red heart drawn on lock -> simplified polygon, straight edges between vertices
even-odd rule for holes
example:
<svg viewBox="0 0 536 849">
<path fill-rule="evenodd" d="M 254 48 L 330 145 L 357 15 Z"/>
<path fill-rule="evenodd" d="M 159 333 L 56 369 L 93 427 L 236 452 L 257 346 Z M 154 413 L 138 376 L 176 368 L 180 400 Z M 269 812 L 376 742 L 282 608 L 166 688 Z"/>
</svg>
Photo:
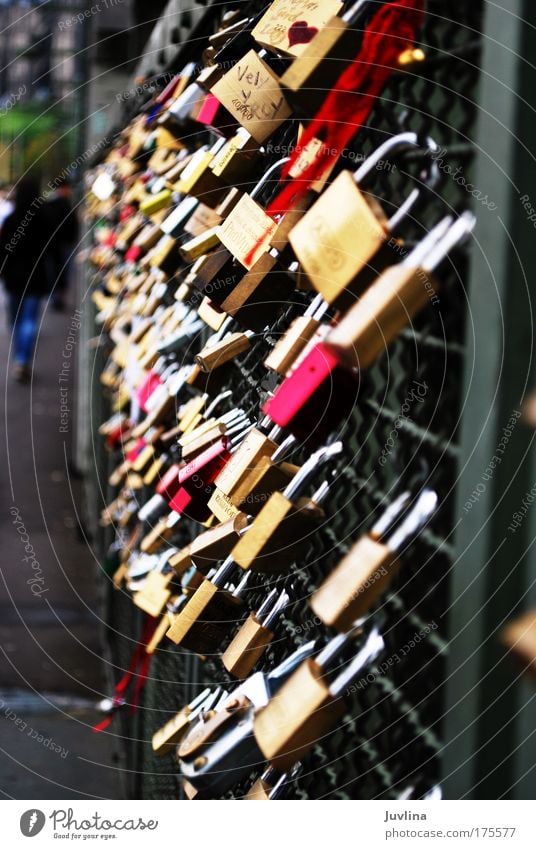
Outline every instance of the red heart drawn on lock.
<svg viewBox="0 0 536 849">
<path fill-rule="evenodd" d="M 289 46 L 292 47 L 297 44 L 306 44 L 310 42 L 314 36 L 318 33 L 318 29 L 315 27 L 309 27 L 304 19 L 299 21 L 295 21 L 289 28 L 288 33 Z"/>
</svg>

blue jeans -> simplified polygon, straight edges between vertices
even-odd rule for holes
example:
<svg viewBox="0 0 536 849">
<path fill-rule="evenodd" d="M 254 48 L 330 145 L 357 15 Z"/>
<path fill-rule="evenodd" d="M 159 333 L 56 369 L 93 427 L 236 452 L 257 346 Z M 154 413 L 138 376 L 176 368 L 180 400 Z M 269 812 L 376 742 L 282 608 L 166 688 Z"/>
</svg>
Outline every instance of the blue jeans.
<svg viewBox="0 0 536 849">
<path fill-rule="evenodd" d="M 9 298 L 10 320 L 13 336 L 14 359 L 18 365 L 29 365 L 32 357 L 36 339 L 39 317 L 40 297 L 33 295 L 27 295 L 21 300 L 19 296 L 11 294 Z"/>
</svg>

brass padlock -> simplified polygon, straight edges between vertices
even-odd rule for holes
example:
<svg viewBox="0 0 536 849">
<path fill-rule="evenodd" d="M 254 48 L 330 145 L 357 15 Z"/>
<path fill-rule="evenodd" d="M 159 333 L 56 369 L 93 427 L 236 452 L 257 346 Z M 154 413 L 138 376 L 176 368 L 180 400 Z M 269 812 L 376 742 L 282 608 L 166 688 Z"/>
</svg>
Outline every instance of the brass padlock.
<svg viewBox="0 0 536 849">
<path fill-rule="evenodd" d="M 269 167 L 251 192 L 242 196 L 236 205 L 219 227 L 219 238 L 222 244 L 237 261 L 249 271 L 253 268 L 262 256 L 270 250 L 272 238 L 277 230 L 278 225 L 255 200 L 275 174 L 279 174 L 289 157 L 285 157 Z"/>
<path fill-rule="evenodd" d="M 291 115 L 291 111 L 283 95 L 277 78 L 269 66 L 258 55 L 254 50 L 251 50 L 241 59 L 211 88 L 212 92 L 238 123 L 244 127 L 258 143 L 262 143 Z"/>
<path fill-rule="evenodd" d="M 266 707 L 261 708 L 254 717 L 254 734 L 259 748 L 270 763 L 280 770 L 287 770 L 308 754 L 312 747 L 337 725 L 346 709 L 343 699 L 345 692 L 359 674 L 373 663 L 385 646 L 377 625 L 373 623 L 362 647 L 342 672 L 331 683 L 328 677 L 330 667 L 355 633 L 356 629 L 346 635 L 335 637 L 319 654 L 315 660 L 307 659 L 302 664 L 275 694 Z"/>
<path fill-rule="evenodd" d="M 377 279 L 326 337 L 325 344 L 335 352 L 340 362 L 351 368 L 367 369 L 375 362 L 398 333 L 427 302 L 437 297 L 437 284 L 430 275 L 435 268 L 453 247 L 468 236 L 474 227 L 475 219 L 472 214 L 465 212 L 453 223 L 450 217 L 443 218 L 399 265 L 388 268 Z"/>
<path fill-rule="evenodd" d="M 282 614 L 290 599 L 288 593 L 283 589 L 280 594 L 275 587 L 267 597 L 256 612 L 251 614 L 240 628 L 222 656 L 222 663 L 229 673 L 238 678 L 243 678 L 247 677 L 266 650 L 274 637 L 273 627 L 278 617 Z"/>
<path fill-rule="evenodd" d="M 330 462 L 342 452 L 343 447 L 341 442 L 336 442 L 313 453 L 283 492 L 274 492 L 230 554 L 242 569 L 265 572 L 279 572 L 287 570 L 307 541 L 324 515 L 320 505 L 330 489 L 326 480 L 310 499 L 300 495 L 326 464 Z"/>
<path fill-rule="evenodd" d="M 163 571 L 151 570 L 146 577 L 143 588 L 133 595 L 133 601 L 136 606 L 143 610 L 151 616 L 156 617 L 160 615 L 164 609 L 172 594 L 171 585 L 172 580 L 175 576 L 173 570 L 165 573 Z"/>
<path fill-rule="evenodd" d="M 245 353 L 251 346 L 250 338 L 253 335 L 251 330 L 244 332 L 231 332 L 217 342 L 206 345 L 200 353 L 195 355 L 194 359 L 196 364 L 206 373 L 210 373 L 234 359 L 241 354 Z"/>
<path fill-rule="evenodd" d="M 232 623 L 236 623 L 242 616 L 244 604 L 242 596 L 245 591 L 247 582 L 242 580 L 234 590 L 224 589 L 235 565 L 228 557 L 212 578 L 204 581 L 178 615 L 174 619 L 167 634 L 168 638 L 176 644 L 204 655 L 208 655 L 220 649 Z"/>
<path fill-rule="evenodd" d="M 313 286 L 329 304 L 345 307 L 354 303 L 355 295 L 361 293 L 372 281 L 380 269 L 393 259 L 393 246 L 396 242 L 390 237 L 421 195 L 416 187 L 395 214 L 388 220 L 375 198 L 363 193 L 360 187 L 368 175 L 391 154 L 419 146 L 418 135 L 409 132 L 393 136 L 368 157 L 354 174 L 348 171 L 341 172 L 291 231 L 289 238 L 296 255 Z M 429 154 L 435 150 L 435 144 L 430 141 Z M 438 170 L 432 159 L 431 174 Z"/>
<path fill-rule="evenodd" d="M 220 521 L 230 518 L 240 508 L 253 517 L 258 514 L 273 492 L 284 488 L 299 471 L 299 467 L 283 461 L 290 448 L 296 443 L 294 437 L 290 436 L 279 446 L 274 442 L 280 429 L 276 427 L 272 429 L 268 435 L 263 434 L 262 430 L 254 428 L 248 435 L 216 480 L 214 492 L 209 502 L 209 506 Z"/>
<path fill-rule="evenodd" d="M 417 498 L 412 507 L 408 507 L 409 493 L 404 493 L 395 502 L 395 509 L 389 508 L 369 534 L 361 537 L 335 569 L 325 580 L 311 598 L 310 606 L 324 624 L 340 631 L 346 631 L 356 619 L 367 614 L 383 594 L 401 565 L 398 556 L 401 550 L 409 545 L 414 537 L 430 519 L 437 507 L 437 493 L 425 488 Z"/>
<path fill-rule="evenodd" d="M 217 562 L 227 558 L 239 538 L 241 532 L 248 526 L 248 516 L 244 513 L 240 512 L 230 520 L 221 523 L 199 535 L 192 541 L 189 547 L 189 552 L 191 560 L 201 572 L 205 572 Z"/>
<path fill-rule="evenodd" d="M 324 0 L 320 3 L 312 3 L 307 0 L 295 0 L 291 3 L 286 0 L 274 0 L 252 30 L 252 35 L 260 46 L 289 56 L 296 57 L 302 55 L 307 46 L 317 33 L 325 28 L 342 7 L 340 0 Z"/>
</svg>

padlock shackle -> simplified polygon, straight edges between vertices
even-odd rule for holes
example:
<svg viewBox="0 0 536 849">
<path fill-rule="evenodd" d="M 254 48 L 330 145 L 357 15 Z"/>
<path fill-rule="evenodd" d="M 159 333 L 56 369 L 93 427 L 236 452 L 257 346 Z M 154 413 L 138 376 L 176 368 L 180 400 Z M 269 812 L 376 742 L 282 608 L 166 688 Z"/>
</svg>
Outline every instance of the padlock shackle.
<svg viewBox="0 0 536 849">
<path fill-rule="evenodd" d="M 210 580 L 215 586 L 219 588 L 223 587 L 236 565 L 234 560 L 230 554 L 223 562 L 220 567 L 216 570 Z"/>
<path fill-rule="evenodd" d="M 383 142 L 362 164 L 354 173 L 353 177 L 357 185 L 361 187 L 362 182 L 372 171 L 376 166 L 394 152 L 399 153 L 409 149 L 422 147 L 420 138 L 416 133 L 407 131 L 397 134 Z M 395 232 L 398 226 L 407 216 L 420 197 L 421 190 L 415 187 L 399 208 L 388 221 L 388 231 Z M 432 159 L 426 182 L 429 187 L 435 187 L 440 177 L 440 172 L 436 161 Z M 439 152 L 439 146 L 432 138 L 426 137 L 426 149 L 429 154 Z"/>
<path fill-rule="evenodd" d="M 410 502 L 411 496 L 410 490 L 406 490 L 393 501 L 382 514 L 375 524 L 372 527 L 370 534 L 375 539 L 381 540 L 386 533 L 392 528 L 395 522 L 399 519 Z"/>
<path fill-rule="evenodd" d="M 289 161 L 291 157 L 283 157 L 282 159 L 272 164 L 266 171 L 250 193 L 250 198 L 255 199 L 260 193 L 271 175 L 276 171 L 281 171 L 284 165 Z"/>
<path fill-rule="evenodd" d="M 358 620 L 349 631 L 338 635 L 329 641 L 325 647 L 319 653 L 315 660 L 316 665 L 324 671 L 328 666 L 355 637 L 363 631 L 363 620 Z"/>
<path fill-rule="evenodd" d="M 274 453 L 271 457 L 271 462 L 275 463 L 282 462 L 291 452 L 291 450 L 296 443 L 296 437 L 290 433 L 278 447 Z M 279 431 L 282 432 L 282 428 L 279 428 Z"/>
<path fill-rule="evenodd" d="M 397 553 L 404 547 L 410 544 L 415 537 L 428 522 L 436 510 L 438 502 L 438 496 L 436 492 L 426 487 L 419 495 L 415 503 L 402 522 L 386 542 L 387 547 L 393 552 Z"/>
<path fill-rule="evenodd" d="M 337 441 L 328 446 L 324 446 L 312 454 L 293 478 L 284 491 L 284 496 L 290 500 L 301 494 L 304 489 L 314 478 L 321 468 L 335 457 L 342 453 L 343 449 L 343 442 Z"/>
<path fill-rule="evenodd" d="M 263 628 L 270 630 L 272 626 L 276 621 L 290 601 L 290 595 L 284 590 L 282 590 L 280 595 L 273 607 L 271 611 L 269 611 L 261 623 Z"/>
<path fill-rule="evenodd" d="M 347 23 L 355 23 L 356 16 L 370 4 L 370 0 L 357 0 L 342 16 L 342 20 Z"/>
<path fill-rule="evenodd" d="M 431 250 L 447 232 L 453 220 L 451 216 L 446 216 L 431 229 L 426 235 L 401 262 L 401 267 L 420 267 Z"/>
<path fill-rule="evenodd" d="M 353 175 L 354 181 L 360 186 L 364 179 L 375 169 L 379 162 L 388 158 L 388 154 L 396 153 L 398 154 L 409 149 L 419 147 L 420 145 L 418 136 L 415 132 L 407 131 L 392 136 L 388 139 L 380 144 L 362 163 Z"/>
<path fill-rule="evenodd" d="M 268 595 L 263 601 L 258 609 L 255 613 L 255 617 L 258 621 L 262 621 L 262 619 L 270 608 L 274 599 L 277 594 L 277 588 L 273 588 Z"/>
<path fill-rule="evenodd" d="M 232 396 L 232 390 L 225 390 L 218 394 L 213 400 L 206 408 L 204 412 L 205 419 L 207 419 L 219 405 L 221 403 L 228 398 Z"/>
<path fill-rule="evenodd" d="M 422 263 L 422 267 L 427 271 L 433 271 L 437 266 L 446 256 L 452 248 L 464 241 L 470 235 L 474 228 L 476 223 L 476 218 L 473 213 L 466 211 L 453 223 L 444 236 L 434 247 Z"/>
<path fill-rule="evenodd" d="M 299 647 L 290 655 L 286 658 L 273 670 L 267 675 L 272 693 L 279 689 L 302 662 L 313 655 L 316 645 L 316 640 L 311 640 Z"/>
<path fill-rule="evenodd" d="M 359 673 L 365 668 L 371 665 L 378 657 L 383 650 L 385 645 L 383 638 L 380 633 L 378 625 L 374 624 L 366 639 L 365 643 L 355 657 L 350 663 L 332 683 L 330 687 L 330 692 L 333 697 L 337 698 L 343 695 L 345 690 L 351 685 Z"/>
</svg>

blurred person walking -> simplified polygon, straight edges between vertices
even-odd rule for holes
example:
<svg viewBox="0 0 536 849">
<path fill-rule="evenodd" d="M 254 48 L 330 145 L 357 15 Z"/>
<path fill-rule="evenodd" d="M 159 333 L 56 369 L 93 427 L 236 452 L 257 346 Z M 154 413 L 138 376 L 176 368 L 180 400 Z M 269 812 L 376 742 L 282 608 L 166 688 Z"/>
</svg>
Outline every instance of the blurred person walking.
<svg viewBox="0 0 536 849">
<path fill-rule="evenodd" d="M 47 247 L 51 233 L 45 204 L 41 200 L 39 182 L 34 176 L 23 177 L 16 185 L 13 199 L 15 209 L 5 218 L 0 231 L 0 273 L 8 298 L 9 317 L 12 330 L 12 342 L 15 363 L 14 376 L 20 383 L 30 380 L 32 358 L 36 340 L 41 301 L 51 290 L 50 256 Z"/>
<path fill-rule="evenodd" d="M 76 212 L 72 203 L 72 188 L 68 178 L 64 178 L 56 183 L 57 187 L 53 194 L 47 199 L 47 209 L 52 231 L 51 256 L 54 287 L 52 294 L 52 308 L 58 311 L 64 311 L 66 295 L 68 289 L 71 270 L 71 260 L 78 238 L 78 222 Z"/>
</svg>

